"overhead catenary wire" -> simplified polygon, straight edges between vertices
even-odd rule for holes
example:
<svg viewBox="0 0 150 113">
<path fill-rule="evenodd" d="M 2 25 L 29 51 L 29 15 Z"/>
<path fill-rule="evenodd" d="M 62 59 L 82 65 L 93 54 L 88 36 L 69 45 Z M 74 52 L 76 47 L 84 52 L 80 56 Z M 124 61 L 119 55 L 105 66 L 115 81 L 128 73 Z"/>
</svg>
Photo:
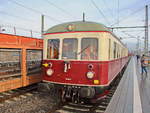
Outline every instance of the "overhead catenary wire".
<svg viewBox="0 0 150 113">
<path fill-rule="evenodd" d="M 133 39 L 137 39 L 139 42 L 139 40 L 142 41 L 144 39 L 140 36 L 139 35 L 144 32 L 142 31 L 141 30 L 138 34 L 137 32 L 135 37 L 135 35 L 132 35 L 126 32 L 120 31 L 129 37 L 124 37 L 120 39 L 130 39 L 128 38 Z M 143 43 L 140 42 L 140 46 L 143 46 L 141 44 Z M 137 37 L 136 38 L 136 36 L 137 36 Z M 140 37 L 142 38 L 139 38 Z M 136 45 L 137 45 L 137 44 L 136 43 Z"/>
<path fill-rule="evenodd" d="M 42 16 L 42 14 L 46 16 L 53 21 L 61 22 L 63 22 L 51 16 L 47 15 L 42 12 L 37 10 L 30 7 L 28 7 L 15 0 L 8 0 L 8 1 L 17 5 L 31 11 L 35 13 L 41 14 Z"/>
<path fill-rule="evenodd" d="M 125 30 L 121 32 L 133 32 L 142 31 L 146 31 L 144 30 Z"/>
<path fill-rule="evenodd" d="M 51 2 L 50 0 L 45 0 L 46 2 L 59 10 L 63 13 L 73 18 L 73 19 L 77 17 L 74 16 L 64 9 Z"/>
<path fill-rule="evenodd" d="M 117 17 L 118 15 L 117 20 L 119 26 L 119 4 L 120 6 L 119 0 L 118 1 L 118 7 L 117 14 L 118 12 Z"/>
<path fill-rule="evenodd" d="M 144 9 L 144 7 L 142 7 L 133 12 L 128 15 L 129 16 L 123 17 L 121 20 L 120 18 L 119 23 L 123 21 L 128 20 L 126 19 L 131 18 L 131 16 L 135 15 L 135 14 Z M 110 26 L 113 26 L 117 24 L 118 24 L 118 21 L 116 22 Z"/>
<path fill-rule="evenodd" d="M 113 13 L 111 13 L 112 11 L 111 10 L 108 6 L 105 0 L 102 0 L 104 4 L 104 5 L 107 9 L 108 13 L 109 11 L 110 16 L 114 17 Z"/>
<path fill-rule="evenodd" d="M 110 23 L 106 17 L 100 9 L 96 4 L 94 1 L 95 0 L 91 0 L 92 3 L 98 11 L 102 16 L 106 22 L 110 25 Z"/>
<path fill-rule="evenodd" d="M 128 36 L 133 37 L 135 37 L 141 34 L 142 33 L 144 32 L 142 31 L 141 31 L 138 33 L 136 33 L 136 36 L 134 36 L 126 32 L 122 31 L 121 32 Z"/>
<path fill-rule="evenodd" d="M 35 22 L 34 20 L 28 19 L 15 15 L 11 13 L 12 14 L 2 11 L 0 11 L 0 15 L 3 14 L 1 15 L 5 15 L 16 18 L 18 19 L 18 18 L 22 20 L 22 21 Z M 13 28 L 20 30 L 27 31 L 31 31 L 37 33 L 41 33 L 39 32 L 34 30 L 28 29 L 17 27 L 14 26 L 16 25 L 12 26 L 14 25 L 10 25 L 6 24 L 8 25 L 2 25 L 1 23 L 0 27 L 2 28 L 6 28 L 4 29 L 8 28 L 12 28 L 15 29 Z M 1 21 L 3 21 L 2 19 Z M 10 23 L 9 22 L 9 24 L 10 24 Z"/>
<path fill-rule="evenodd" d="M 24 21 L 27 21 L 32 22 L 30 21 L 34 22 L 36 21 L 29 19 L 18 16 L 11 13 L 12 14 L 9 13 L 4 11 L 0 11 L 0 15 L 5 15 L 13 17 L 18 19 L 18 18 Z"/>
<path fill-rule="evenodd" d="M 132 12 L 130 13 L 132 14 L 127 15 L 129 16 L 123 17 L 120 21 L 119 19 L 119 23 L 131 17 L 133 17 L 131 16 L 139 12 L 140 11 L 142 10 L 140 9 L 144 9 L 146 4 L 143 4 L 145 5 L 140 8 Z M 117 20 L 115 23 L 110 26 L 112 26 L 118 24 Z M 119 0 L 118 1 L 118 7 L 120 3 Z M 140 3 L 137 3 L 133 5 L 138 5 Z M 150 5 L 148 1 L 147 4 L 148 5 Z M 132 7 L 132 10 L 136 8 Z M 119 12 L 121 11 L 119 10 L 118 10 Z M 129 9 L 128 7 L 127 9 Z"/>
</svg>

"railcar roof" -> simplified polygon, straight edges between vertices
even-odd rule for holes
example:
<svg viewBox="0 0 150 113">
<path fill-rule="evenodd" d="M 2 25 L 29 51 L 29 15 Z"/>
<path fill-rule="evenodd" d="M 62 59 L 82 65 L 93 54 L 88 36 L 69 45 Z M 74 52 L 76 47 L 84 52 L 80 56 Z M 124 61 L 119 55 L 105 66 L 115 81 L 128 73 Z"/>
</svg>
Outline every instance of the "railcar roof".
<svg viewBox="0 0 150 113">
<path fill-rule="evenodd" d="M 45 32 L 45 35 L 51 33 L 61 33 L 73 31 L 73 32 L 80 31 L 106 31 L 110 32 L 120 43 L 124 45 L 113 32 L 111 32 L 111 30 L 104 25 L 100 23 L 87 21 L 82 22 L 84 21 L 77 21 L 73 22 L 69 22 L 57 25 L 50 28 Z M 68 26 L 72 26 L 71 30 L 67 29 L 70 27 Z"/>
<path fill-rule="evenodd" d="M 106 26 L 100 23 L 85 21 L 86 22 L 81 21 L 77 21 L 75 22 L 70 22 L 57 25 L 50 28 L 45 32 L 48 33 L 57 33 L 62 32 L 77 31 L 110 31 Z M 70 27 L 68 26 L 72 26 L 72 28 L 69 28 L 72 30 L 67 29 Z"/>
</svg>

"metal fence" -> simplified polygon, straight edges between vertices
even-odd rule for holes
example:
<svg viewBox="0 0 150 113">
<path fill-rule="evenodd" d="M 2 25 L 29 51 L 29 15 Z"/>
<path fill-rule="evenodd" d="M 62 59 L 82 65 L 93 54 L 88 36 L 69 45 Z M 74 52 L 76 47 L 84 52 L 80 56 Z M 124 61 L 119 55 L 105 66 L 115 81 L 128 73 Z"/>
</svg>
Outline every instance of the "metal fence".
<svg viewBox="0 0 150 113">
<path fill-rule="evenodd" d="M 41 38 L 41 32 L 32 30 L 30 29 L 21 28 L 7 25 L 0 25 L 0 33 L 3 33 L 16 35 L 29 37 L 40 38 Z"/>
</svg>

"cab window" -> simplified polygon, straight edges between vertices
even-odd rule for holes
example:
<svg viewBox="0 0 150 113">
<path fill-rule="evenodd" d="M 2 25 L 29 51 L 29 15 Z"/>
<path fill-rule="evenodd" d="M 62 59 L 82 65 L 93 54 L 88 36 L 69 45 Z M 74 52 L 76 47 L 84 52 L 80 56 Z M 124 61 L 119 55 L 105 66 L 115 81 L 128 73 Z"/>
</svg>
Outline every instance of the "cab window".
<svg viewBox="0 0 150 113">
<path fill-rule="evenodd" d="M 49 39 L 48 42 L 47 47 L 48 45 L 47 50 L 47 58 L 50 59 L 58 59 L 59 57 L 59 50 L 60 40 L 58 39 Z"/>
<path fill-rule="evenodd" d="M 62 55 L 62 59 L 77 59 L 77 55 L 78 45 L 78 40 L 74 38 L 70 38 L 68 39 L 64 39 L 63 42 Z"/>
<path fill-rule="evenodd" d="M 96 38 L 83 38 L 81 42 L 81 52 L 80 50 L 81 55 L 81 59 L 86 60 L 97 60 L 98 58 L 98 39 Z"/>
</svg>

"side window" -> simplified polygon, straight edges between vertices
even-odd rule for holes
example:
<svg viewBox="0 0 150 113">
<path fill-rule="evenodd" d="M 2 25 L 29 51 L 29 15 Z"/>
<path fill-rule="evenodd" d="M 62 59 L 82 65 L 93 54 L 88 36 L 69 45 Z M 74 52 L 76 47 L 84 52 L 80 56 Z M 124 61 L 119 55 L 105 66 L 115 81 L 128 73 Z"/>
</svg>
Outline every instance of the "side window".
<svg viewBox="0 0 150 113">
<path fill-rule="evenodd" d="M 81 52 L 80 50 L 81 55 L 81 59 L 88 60 L 97 60 L 98 58 L 98 39 L 96 38 L 83 38 L 81 42 Z"/>
<path fill-rule="evenodd" d="M 123 57 L 123 48 L 121 48 L 121 57 Z"/>
<path fill-rule="evenodd" d="M 50 59 L 58 59 L 59 57 L 59 46 L 60 40 L 58 39 L 50 39 L 48 40 L 47 49 L 47 58 Z"/>
<path fill-rule="evenodd" d="M 112 58 L 111 57 L 111 39 L 109 39 L 109 43 L 108 54 L 108 59 Z"/>
<path fill-rule="evenodd" d="M 119 45 L 117 43 L 117 58 L 119 58 Z"/>
<path fill-rule="evenodd" d="M 120 44 L 119 46 L 119 59 L 120 57 Z"/>
<path fill-rule="evenodd" d="M 114 56 L 114 60 L 116 57 L 116 42 L 114 42 L 114 48 L 113 52 Z"/>
</svg>

